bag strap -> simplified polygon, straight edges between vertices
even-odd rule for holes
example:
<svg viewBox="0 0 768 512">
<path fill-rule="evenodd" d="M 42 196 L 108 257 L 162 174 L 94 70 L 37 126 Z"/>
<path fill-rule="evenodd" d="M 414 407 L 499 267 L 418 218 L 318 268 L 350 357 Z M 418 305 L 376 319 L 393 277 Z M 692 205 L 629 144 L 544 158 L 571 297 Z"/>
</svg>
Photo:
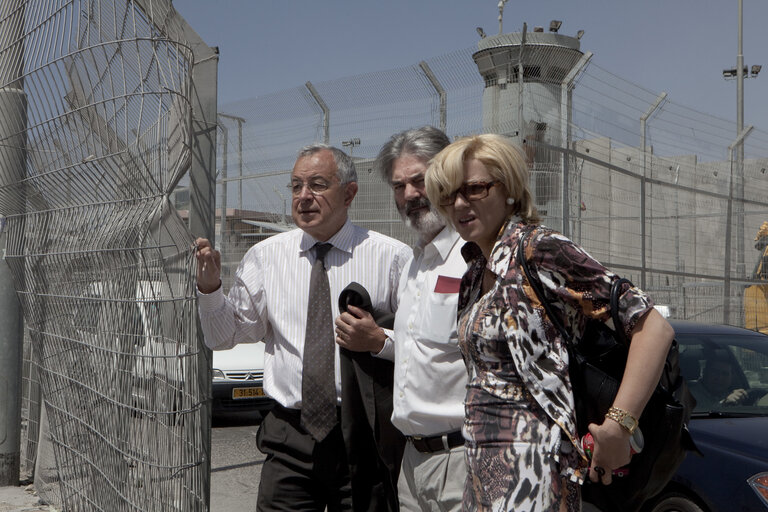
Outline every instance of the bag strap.
<svg viewBox="0 0 768 512">
<path fill-rule="evenodd" d="M 533 227 L 522 234 L 518 243 L 517 258 L 532 288 L 545 310 L 551 321 L 559 331 L 563 339 L 572 343 L 572 338 L 568 333 L 553 311 L 549 301 L 545 297 L 543 288 L 540 281 L 534 277 L 527 260 L 525 256 L 524 246 L 526 238 L 537 228 Z"/>
<path fill-rule="evenodd" d="M 528 261 L 525 256 L 524 246 L 526 239 L 536 228 L 534 227 L 529 230 L 525 231 L 520 238 L 517 251 L 517 258 L 532 288 L 545 310 L 551 321 L 559 331 L 564 340 L 573 343 L 572 338 L 555 314 L 549 301 L 546 299 L 542 285 L 538 278 L 533 275 Z M 618 313 L 618 304 L 622 286 L 627 282 L 630 286 L 634 286 L 627 278 L 620 278 L 612 283 L 610 301 L 611 315 L 613 320 L 615 335 L 621 343 L 628 345 L 629 341 L 626 336 L 624 329 L 619 327 L 621 325 Z"/>
<path fill-rule="evenodd" d="M 620 278 L 614 281 L 612 285 L 610 302 L 611 314 L 614 325 L 614 336 L 622 343 L 628 346 L 629 345 L 629 341 L 623 328 L 618 314 L 619 308 L 619 298 L 621 294 L 621 289 L 625 283 L 632 287 L 634 286 L 632 282 L 625 278 Z"/>
</svg>

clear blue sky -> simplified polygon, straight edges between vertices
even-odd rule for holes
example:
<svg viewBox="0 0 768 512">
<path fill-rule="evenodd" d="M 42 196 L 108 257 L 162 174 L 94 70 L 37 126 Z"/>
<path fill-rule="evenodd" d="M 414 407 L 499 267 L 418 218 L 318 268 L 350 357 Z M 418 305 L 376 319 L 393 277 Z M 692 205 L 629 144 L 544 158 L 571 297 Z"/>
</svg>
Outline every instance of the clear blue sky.
<svg viewBox="0 0 768 512">
<path fill-rule="evenodd" d="M 475 27 L 482 26 L 487 34 L 498 33 L 498 0 L 237 0 L 175 0 L 174 6 L 208 44 L 220 48 L 219 83 L 220 105 L 301 85 L 309 80 L 315 82 L 412 65 L 421 60 L 476 45 L 478 38 Z M 571 36 L 583 28 L 582 51 L 593 51 L 596 64 L 653 92 L 668 91 L 670 101 L 731 120 L 736 120 L 736 82 L 722 79 L 722 69 L 736 67 L 738 0 L 509 0 L 504 11 L 504 32 L 520 31 L 523 23 L 548 27 L 551 19 L 563 20 L 560 32 Z M 766 66 L 758 78 L 745 80 L 745 123 L 768 130 L 768 0 L 744 0 L 744 64 Z"/>
</svg>

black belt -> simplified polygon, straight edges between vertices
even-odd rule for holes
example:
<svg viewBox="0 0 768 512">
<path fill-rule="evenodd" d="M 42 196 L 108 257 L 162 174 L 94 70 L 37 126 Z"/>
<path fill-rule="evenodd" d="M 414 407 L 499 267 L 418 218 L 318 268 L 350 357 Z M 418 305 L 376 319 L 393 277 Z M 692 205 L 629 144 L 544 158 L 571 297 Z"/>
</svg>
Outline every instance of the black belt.
<svg viewBox="0 0 768 512">
<path fill-rule="evenodd" d="M 432 453 L 450 449 L 464 444 L 464 439 L 461 431 L 456 431 L 451 433 L 427 437 L 419 436 L 407 436 L 407 440 L 411 442 L 418 451 L 424 453 Z"/>
</svg>

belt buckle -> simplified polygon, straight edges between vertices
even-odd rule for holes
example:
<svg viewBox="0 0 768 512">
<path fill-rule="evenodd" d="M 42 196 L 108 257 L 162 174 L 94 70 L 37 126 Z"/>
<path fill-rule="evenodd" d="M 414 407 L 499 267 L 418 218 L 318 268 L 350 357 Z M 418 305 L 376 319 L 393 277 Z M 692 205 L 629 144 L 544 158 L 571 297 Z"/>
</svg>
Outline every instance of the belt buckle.
<svg viewBox="0 0 768 512">
<path fill-rule="evenodd" d="M 447 434 L 443 434 L 441 437 L 442 442 L 444 450 L 448 451 L 450 448 L 448 442 L 448 436 Z"/>
</svg>

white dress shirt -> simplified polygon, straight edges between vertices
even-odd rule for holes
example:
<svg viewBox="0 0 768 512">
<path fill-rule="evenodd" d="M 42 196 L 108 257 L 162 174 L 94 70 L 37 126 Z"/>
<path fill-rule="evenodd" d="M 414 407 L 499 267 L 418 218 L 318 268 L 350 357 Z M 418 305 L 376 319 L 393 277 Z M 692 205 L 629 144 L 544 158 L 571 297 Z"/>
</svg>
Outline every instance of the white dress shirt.
<svg viewBox="0 0 768 512">
<path fill-rule="evenodd" d="M 198 293 L 200 319 L 206 343 L 212 349 L 228 349 L 239 343 L 265 342 L 264 392 L 285 407 L 301 409 L 302 372 L 310 276 L 315 257 L 312 248 L 317 241 L 299 228 L 269 238 L 253 246 L 242 259 L 227 297 L 220 289 L 209 294 Z M 339 315 L 338 298 L 341 291 L 352 282 L 360 283 L 369 292 L 373 308 L 382 312 L 395 312 L 399 278 L 404 264 L 412 254 L 407 245 L 379 233 L 356 226 L 347 221 L 341 229 L 326 242 L 334 245 L 325 258 L 331 293 L 333 318 Z M 337 397 L 341 391 L 338 350 L 336 344 L 336 377 Z M 392 340 L 387 341 L 381 357 L 392 351 Z"/>
<path fill-rule="evenodd" d="M 460 252 L 464 242 L 450 227 L 446 227 L 422 249 L 416 248 L 400 279 L 398 296 L 399 302 L 394 325 L 395 369 L 392 423 L 406 435 L 430 436 L 460 430 L 464 419 L 463 401 L 466 393 L 467 373 L 458 345 L 457 332 L 457 305 L 460 280 L 468 266 Z"/>
</svg>

